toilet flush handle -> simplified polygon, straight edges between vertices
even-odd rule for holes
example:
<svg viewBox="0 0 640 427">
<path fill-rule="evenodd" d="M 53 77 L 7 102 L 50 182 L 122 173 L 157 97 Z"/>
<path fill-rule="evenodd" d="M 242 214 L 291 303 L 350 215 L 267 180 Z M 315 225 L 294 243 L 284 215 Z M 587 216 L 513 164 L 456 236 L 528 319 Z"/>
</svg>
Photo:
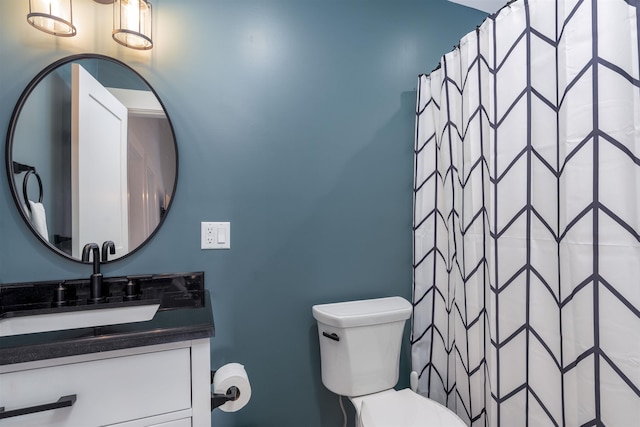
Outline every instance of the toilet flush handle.
<svg viewBox="0 0 640 427">
<path fill-rule="evenodd" d="M 324 331 L 323 332 L 323 336 L 324 336 L 330 339 L 335 341 L 339 341 L 340 340 L 339 336 L 335 333 L 332 333 L 330 334 Z"/>
</svg>

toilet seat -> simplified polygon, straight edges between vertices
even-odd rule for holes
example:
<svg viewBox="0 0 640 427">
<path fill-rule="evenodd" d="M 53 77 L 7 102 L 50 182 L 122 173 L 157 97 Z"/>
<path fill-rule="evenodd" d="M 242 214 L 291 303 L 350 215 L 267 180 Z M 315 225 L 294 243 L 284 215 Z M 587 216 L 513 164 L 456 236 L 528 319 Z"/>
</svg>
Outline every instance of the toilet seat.
<svg viewBox="0 0 640 427">
<path fill-rule="evenodd" d="M 358 425 L 362 427 L 445 427 L 466 427 L 465 423 L 454 413 L 444 406 L 432 400 L 426 398 L 408 389 L 397 391 L 392 389 L 370 395 L 351 398 L 357 411 Z"/>
</svg>

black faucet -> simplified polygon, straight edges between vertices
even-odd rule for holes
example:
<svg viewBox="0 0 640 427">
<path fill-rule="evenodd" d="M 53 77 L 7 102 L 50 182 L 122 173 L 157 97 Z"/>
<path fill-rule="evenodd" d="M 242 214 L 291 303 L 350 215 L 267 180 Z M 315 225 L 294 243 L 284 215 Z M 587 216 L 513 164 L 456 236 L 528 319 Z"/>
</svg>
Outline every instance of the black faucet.
<svg viewBox="0 0 640 427">
<path fill-rule="evenodd" d="M 113 241 L 108 240 L 104 242 L 103 242 L 102 246 L 101 259 L 102 262 L 107 262 L 108 260 L 108 254 L 114 255 L 116 252 L 115 245 Z"/>
<path fill-rule="evenodd" d="M 88 303 L 99 303 L 104 301 L 102 294 L 102 275 L 100 272 L 100 249 L 96 243 L 89 243 L 84 246 L 82 253 L 82 262 L 89 262 L 89 253 L 93 252 L 93 273 L 90 279 L 90 298 L 88 299 Z"/>
</svg>

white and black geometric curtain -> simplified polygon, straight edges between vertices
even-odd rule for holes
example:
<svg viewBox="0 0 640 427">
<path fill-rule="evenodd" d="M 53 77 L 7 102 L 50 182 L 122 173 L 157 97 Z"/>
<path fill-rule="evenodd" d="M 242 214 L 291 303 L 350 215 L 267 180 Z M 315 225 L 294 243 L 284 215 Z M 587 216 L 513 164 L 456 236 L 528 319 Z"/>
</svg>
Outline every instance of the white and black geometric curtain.
<svg viewBox="0 0 640 427">
<path fill-rule="evenodd" d="M 639 56 L 640 0 L 518 0 L 489 18 L 440 61 L 440 69 L 419 78 L 415 154 L 414 239 L 414 315 L 412 321 L 412 366 L 419 374 L 419 392 L 452 408 L 468 425 L 509 427 L 532 426 L 640 426 L 640 67 Z"/>
</svg>

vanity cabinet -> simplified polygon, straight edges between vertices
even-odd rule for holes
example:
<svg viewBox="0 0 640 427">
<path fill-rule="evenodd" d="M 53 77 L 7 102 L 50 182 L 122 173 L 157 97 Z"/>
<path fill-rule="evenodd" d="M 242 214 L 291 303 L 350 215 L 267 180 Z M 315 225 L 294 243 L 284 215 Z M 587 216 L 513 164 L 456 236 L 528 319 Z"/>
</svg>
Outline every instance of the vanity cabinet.
<svg viewBox="0 0 640 427">
<path fill-rule="evenodd" d="M 65 396 L 70 406 L 7 418 L 0 419 L 0 427 L 89 427 L 98 426 L 139 427 L 210 427 L 210 353 L 209 338 L 91 353 L 0 366 L 0 405 L 4 407 L 5 414 L 12 411 L 56 402 Z"/>
</svg>

